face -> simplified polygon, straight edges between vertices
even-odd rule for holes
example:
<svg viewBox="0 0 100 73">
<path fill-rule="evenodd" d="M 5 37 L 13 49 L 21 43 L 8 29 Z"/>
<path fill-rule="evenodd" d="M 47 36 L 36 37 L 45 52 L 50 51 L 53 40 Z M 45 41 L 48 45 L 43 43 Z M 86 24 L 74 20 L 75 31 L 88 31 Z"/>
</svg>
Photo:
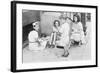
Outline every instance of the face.
<svg viewBox="0 0 100 73">
<path fill-rule="evenodd" d="M 77 23 L 77 19 L 78 20 L 76 16 L 74 18 L 75 23 L 76 21 Z"/>
<path fill-rule="evenodd" d="M 67 18 L 67 21 L 70 25 L 71 21 L 71 20 Z"/>
<path fill-rule="evenodd" d="M 63 24 L 67 21 L 65 19 L 61 19 L 62 24 Z"/>
<path fill-rule="evenodd" d="M 32 27 L 37 31 L 39 30 L 39 22 L 37 22 L 36 21 L 35 26 Z"/>
<path fill-rule="evenodd" d="M 34 29 L 37 31 L 39 30 L 39 25 L 36 25 Z"/>
<path fill-rule="evenodd" d="M 56 27 L 59 27 L 59 22 L 56 21 L 55 24 Z"/>
</svg>

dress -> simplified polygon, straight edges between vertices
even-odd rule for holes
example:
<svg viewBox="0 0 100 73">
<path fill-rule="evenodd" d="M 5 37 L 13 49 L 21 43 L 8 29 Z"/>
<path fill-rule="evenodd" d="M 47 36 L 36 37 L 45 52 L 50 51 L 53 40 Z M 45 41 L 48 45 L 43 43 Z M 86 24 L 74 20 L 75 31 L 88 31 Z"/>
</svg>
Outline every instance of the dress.
<svg viewBox="0 0 100 73">
<path fill-rule="evenodd" d="M 78 24 L 73 24 L 72 28 L 73 32 L 72 30 L 71 40 L 72 39 L 76 41 L 80 41 L 81 39 L 82 43 L 85 43 L 85 39 L 84 34 L 83 27 L 81 22 L 76 23 Z"/>
<path fill-rule="evenodd" d="M 39 45 L 42 43 L 39 44 L 38 40 L 37 42 L 38 38 L 38 32 L 34 30 L 30 32 L 28 36 L 29 44 L 29 50 L 37 51 L 45 49 L 44 48 L 44 46 Z M 44 43 L 43 41 L 42 45 Z"/>
<path fill-rule="evenodd" d="M 67 46 L 65 45 L 69 44 L 69 37 L 70 29 L 70 25 L 66 22 L 63 24 L 62 24 L 59 31 L 61 34 L 60 40 L 58 41 L 58 45 L 61 46 Z"/>
</svg>

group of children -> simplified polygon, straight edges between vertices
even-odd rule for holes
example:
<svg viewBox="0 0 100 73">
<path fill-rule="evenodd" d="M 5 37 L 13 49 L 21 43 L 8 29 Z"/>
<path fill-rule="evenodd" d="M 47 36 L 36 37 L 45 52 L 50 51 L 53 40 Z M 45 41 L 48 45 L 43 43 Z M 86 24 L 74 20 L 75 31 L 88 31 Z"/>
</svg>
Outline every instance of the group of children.
<svg viewBox="0 0 100 73">
<path fill-rule="evenodd" d="M 81 43 L 85 43 L 84 36 L 83 27 L 80 21 L 79 20 L 77 15 L 75 15 L 74 18 L 74 23 L 70 18 L 66 17 L 67 18 L 63 17 L 60 19 L 62 23 L 62 25 L 59 20 L 54 20 L 53 27 L 53 33 L 52 31 L 51 36 L 43 38 L 39 38 L 38 32 L 39 30 L 39 26 L 40 22 L 38 21 L 37 21 L 33 23 L 32 22 L 33 27 L 33 31 L 30 32 L 28 36 L 29 42 L 29 49 L 32 50 L 36 51 L 40 51 L 44 49 L 46 48 L 44 47 L 48 47 L 49 44 L 49 48 L 53 48 L 57 47 L 62 46 L 63 49 L 64 47 L 64 54 L 61 56 L 67 57 L 69 54 L 68 49 L 69 51 L 70 45 L 71 43 L 69 42 L 74 41 L 81 41 Z"/>
</svg>

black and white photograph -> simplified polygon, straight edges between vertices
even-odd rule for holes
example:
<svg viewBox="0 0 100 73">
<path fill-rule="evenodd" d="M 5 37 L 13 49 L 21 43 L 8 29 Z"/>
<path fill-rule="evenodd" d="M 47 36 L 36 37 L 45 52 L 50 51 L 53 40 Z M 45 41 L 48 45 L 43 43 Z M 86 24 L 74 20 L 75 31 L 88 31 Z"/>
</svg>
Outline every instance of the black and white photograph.
<svg viewBox="0 0 100 73">
<path fill-rule="evenodd" d="M 59 4 L 57 5 L 45 3 L 44 4 L 40 3 L 33 3 L 35 2 L 29 4 L 27 3 L 22 3 L 22 5 L 19 1 L 19 3 L 16 3 L 16 45 L 16 70 L 41 69 L 46 68 L 50 68 L 71 67 L 69 68 L 73 67 L 92 66 L 96 66 L 96 23 L 96 7 L 94 6 L 81 6 L 76 5 L 76 7 L 72 5 L 61 5 Z"/>
<path fill-rule="evenodd" d="M 72 12 L 65 11 L 67 12 L 61 11 L 43 11 L 37 10 L 39 11 L 33 10 L 24 10 L 23 8 L 22 13 L 22 26 L 23 32 L 22 30 L 23 37 L 22 35 L 23 41 L 22 45 L 23 55 L 23 63 L 38 62 L 58 61 L 82 60 L 87 60 L 91 59 L 91 41 L 90 36 L 91 28 L 90 30 L 91 20 L 91 13 Z"/>
</svg>

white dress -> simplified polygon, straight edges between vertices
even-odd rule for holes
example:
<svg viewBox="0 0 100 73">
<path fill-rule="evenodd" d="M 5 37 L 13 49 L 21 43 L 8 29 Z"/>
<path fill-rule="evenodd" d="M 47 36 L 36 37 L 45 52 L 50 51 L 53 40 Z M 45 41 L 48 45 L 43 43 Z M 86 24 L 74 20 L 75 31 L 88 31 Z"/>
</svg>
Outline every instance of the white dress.
<svg viewBox="0 0 100 73">
<path fill-rule="evenodd" d="M 81 22 L 80 22 L 76 24 L 73 24 L 73 28 L 72 26 L 73 32 L 71 36 L 71 39 L 74 39 L 76 41 L 80 41 L 81 39 L 82 43 L 85 43 L 85 38 L 84 34 L 83 27 Z"/>
<path fill-rule="evenodd" d="M 38 32 L 33 30 L 33 31 L 30 32 L 28 36 L 29 44 L 29 50 L 38 51 L 43 50 L 45 45 L 43 45 L 47 43 L 42 42 L 43 46 L 39 46 L 39 43 L 37 42 L 38 36 Z"/>
<path fill-rule="evenodd" d="M 65 45 L 69 44 L 69 36 L 70 30 L 70 26 L 67 22 L 63 24 L 62 24 L 59 31 L 61 34 L 60 40 L 58 41 L 58 45 L 61 46 L 67 46 Z"/>
</svg>

